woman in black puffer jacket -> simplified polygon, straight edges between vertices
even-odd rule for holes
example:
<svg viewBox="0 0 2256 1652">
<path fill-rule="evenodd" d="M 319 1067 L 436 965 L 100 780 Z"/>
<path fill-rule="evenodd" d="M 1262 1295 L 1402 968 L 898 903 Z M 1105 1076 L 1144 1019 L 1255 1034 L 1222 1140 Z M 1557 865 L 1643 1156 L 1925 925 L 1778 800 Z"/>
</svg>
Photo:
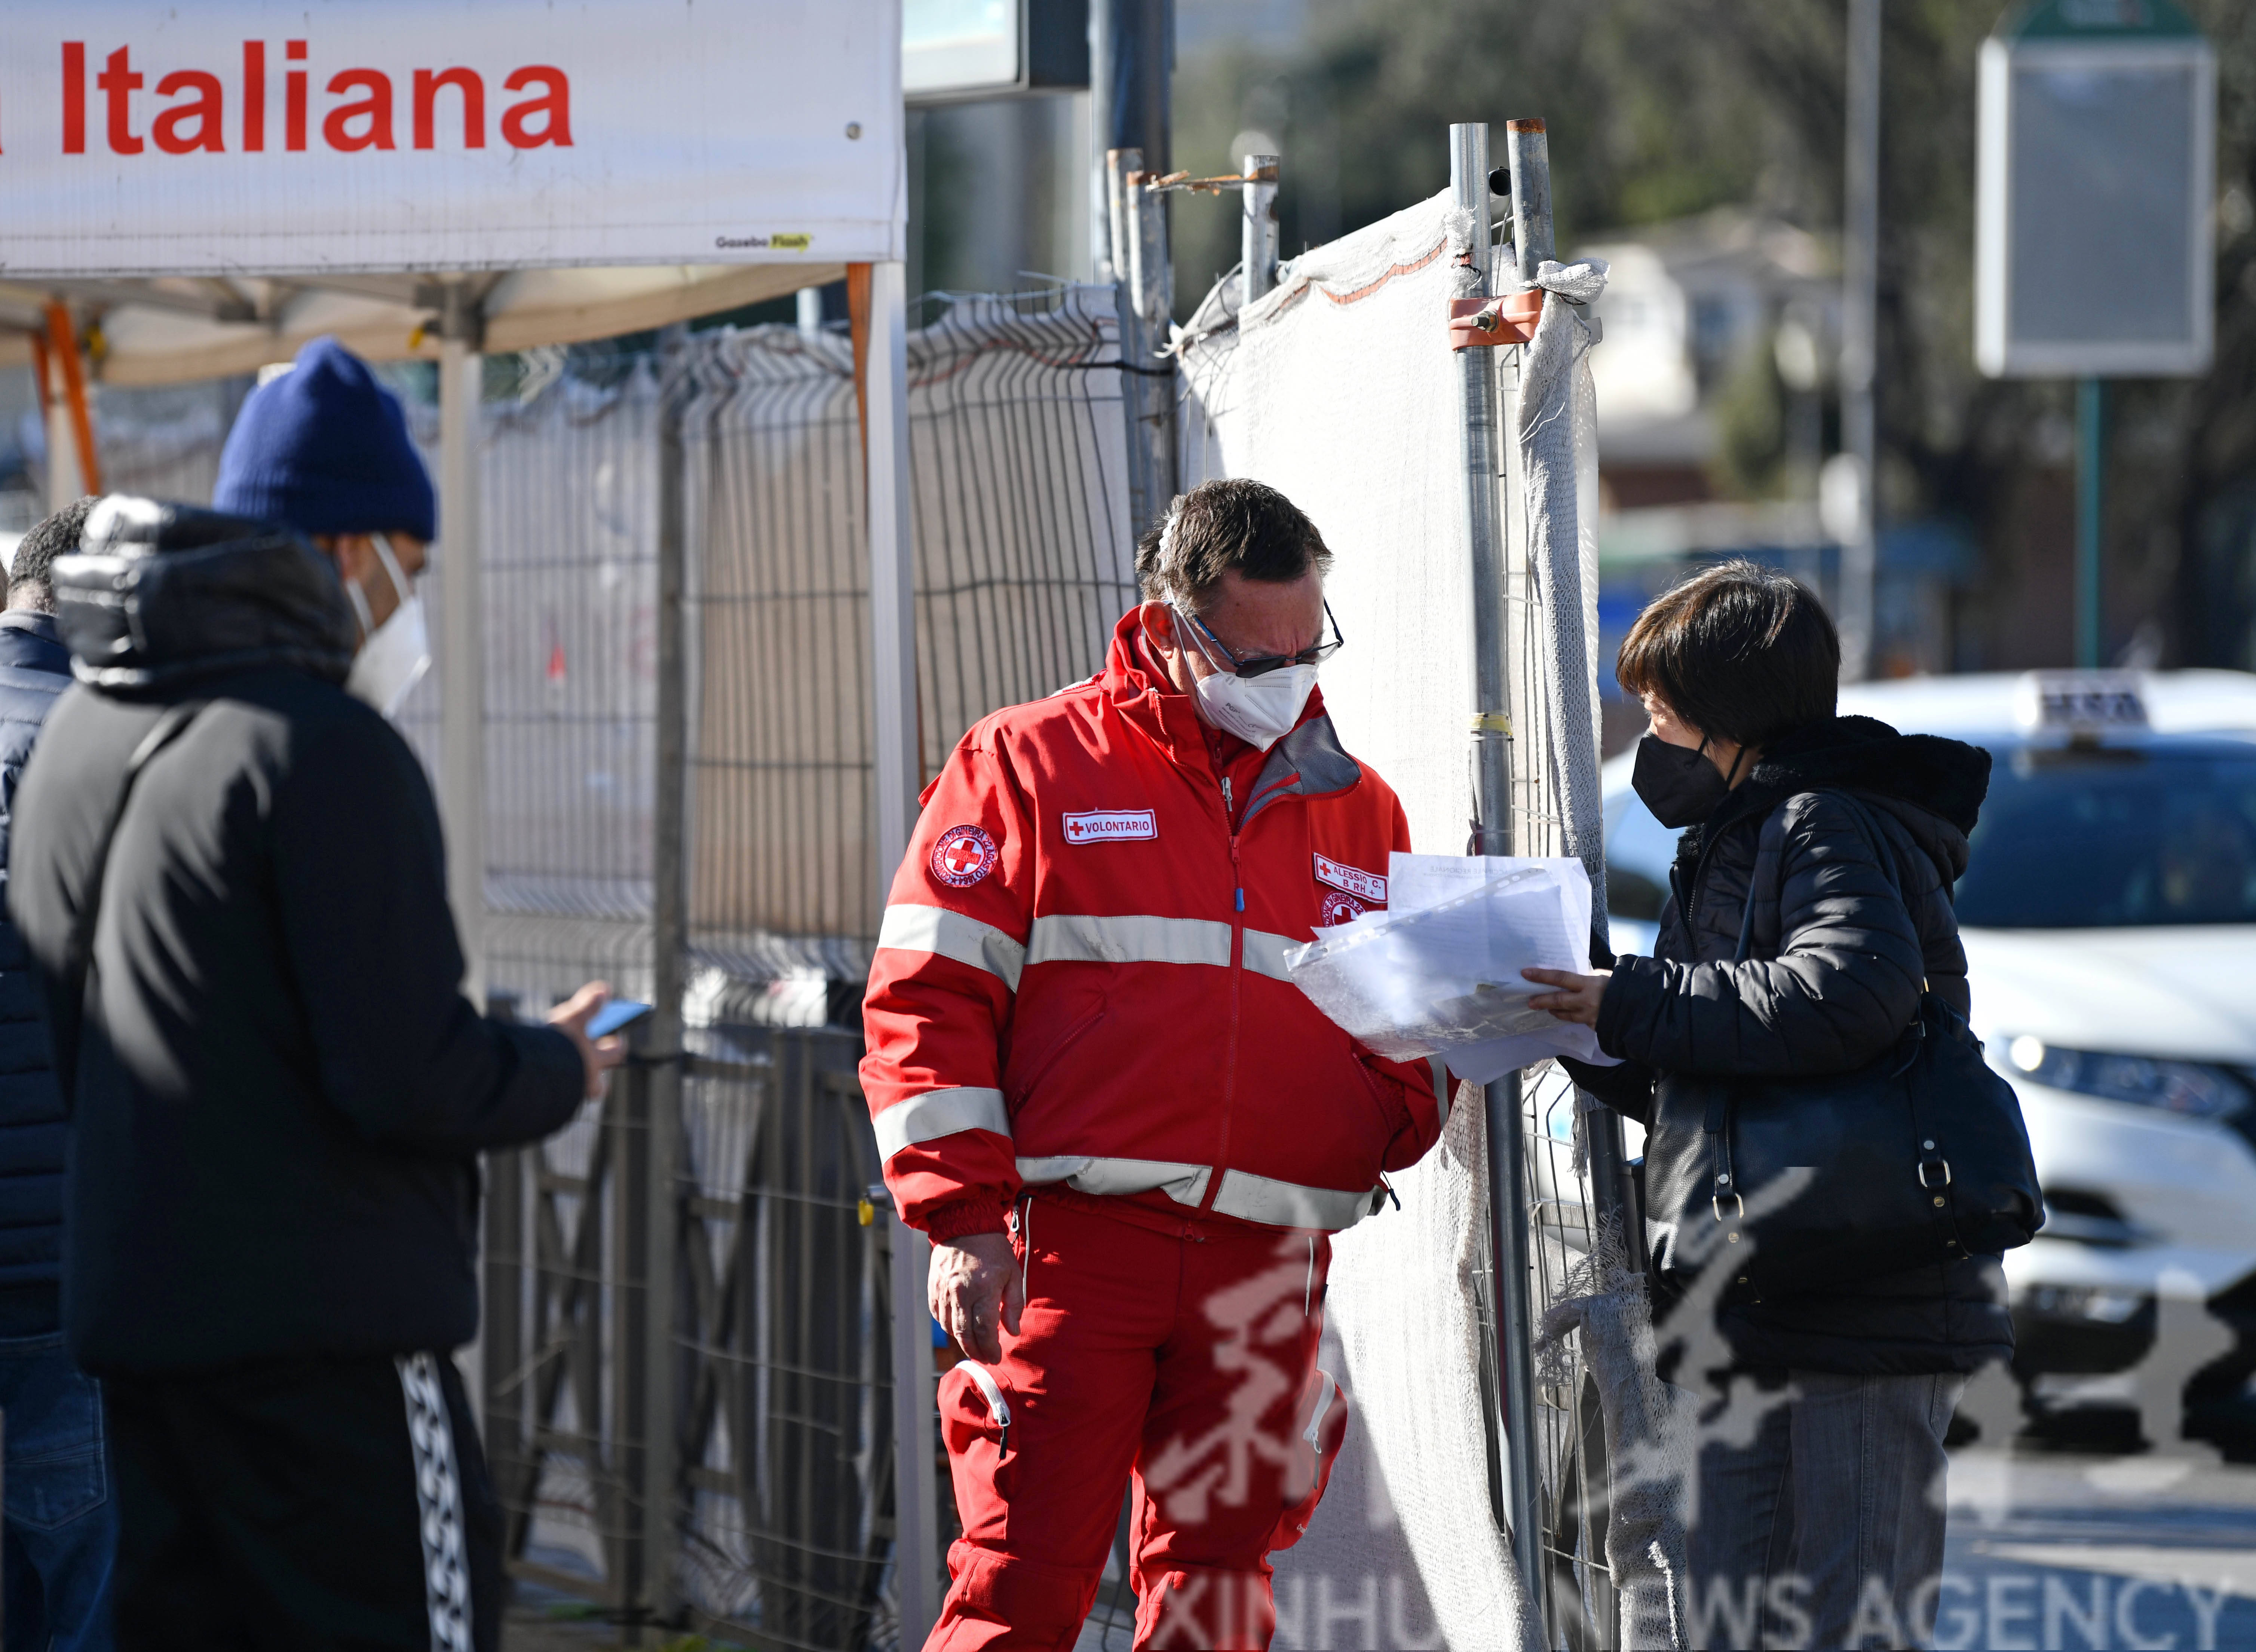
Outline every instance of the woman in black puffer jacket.
<svg viewBox="0 0 2256 1652">
<path fill-rule="evenodd" d="M 1845 1073 L 1876 1060 L 1917 1014 L 1922 981 L 1963 1017 L 1970 1002 L 1951 895 L 1988 781 L 1988 753 L 1954 740 L 1900 734 L 1872 718 L 1836 717 L 1838 639 L 1819 604 L 1785 575 L 1740 561 L 1703 571 L 1648 607 L 1623 646 L 1618 673 L 1652 717 L 1632 784 L 1659 821 L 1684 830 L 1653 957 L 1618 957 L 1609 974 L 1528 973 L 1561 990 L 1533 1003 L 1594 1027 L 1615 1069 L 1569 1063 L 1579 1084 L 1627 1114 L 1649 1120 L 1655 1081 L 1670 1071 L 1779 1077 Z M 1976 1256 L 1778 1300 L 1725 1304 L 1699 1325 L 1663 1285 L 1654 1304 L 1666 1375 L 1707 1395 L 1689 1548 L 1694 1644 L 1913 1645 L 1931 1634 L 1943 1544 L 1942 1436 L 1969 1373 L 2011 1356 L 2012 1331 L 1997 1258 Z M 1838 792 L 1854 794 L 1878 823 L 1895 876 L 1882 865 Z M 1750 902 L 1752 920 L 1746 962 L 1733 963 Z"/>
</svg>

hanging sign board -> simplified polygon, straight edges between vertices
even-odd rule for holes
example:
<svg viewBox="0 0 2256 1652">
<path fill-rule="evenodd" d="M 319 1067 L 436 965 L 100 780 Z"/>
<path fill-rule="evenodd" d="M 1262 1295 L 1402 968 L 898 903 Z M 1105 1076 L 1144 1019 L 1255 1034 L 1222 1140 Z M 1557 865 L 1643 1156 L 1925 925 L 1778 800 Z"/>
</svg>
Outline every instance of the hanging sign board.
<svg viewBox="0 0 2256 1652">
<path fill-rule="evenodd" d="M 1977 251 L 1977 357 L 1991 377 L 2195 376 L 2207 370 L 2212 352 L 2216 66 L 2213 50 L 2173 0 L 2037 0 L 2013 12 L 1981 48 Z"/>
<path fill-rule="evenodd" d="M 1020 94 L 1086 89 L 1089 85 L 1089 0 L 903 0 L 904 89 L 913 105 L 928 105 Z"/>
<path fill-rule="evenodd" d="M 476 270 L 548 265 L 865 261 L 901 258 L 905 245 L 899 0 L 11 0 L 0 10 L 0 278 Z"/>
</svg>

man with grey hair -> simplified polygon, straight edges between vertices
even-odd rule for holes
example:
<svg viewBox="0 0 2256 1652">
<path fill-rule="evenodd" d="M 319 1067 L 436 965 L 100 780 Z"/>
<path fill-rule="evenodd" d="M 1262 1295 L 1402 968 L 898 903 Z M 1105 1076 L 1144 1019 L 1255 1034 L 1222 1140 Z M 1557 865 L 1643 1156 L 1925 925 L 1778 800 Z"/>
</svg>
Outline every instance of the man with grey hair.
<svg viewBox="0 0 2256 1652">
<path fill-rule="evenodd" d="M 1385 1176 L 1430 1147 L 1441 1125 L 1428 1069 L 1384 1061 L 1357 1046 L 1288 981 L 1283 957 L 1320 928 L 1385 905 L 1390 852 L 1410 847 L 1403 811 L 1385 783 L 1343 749 L 1315 688 L 1318 666 L 1342 645 L 1322 594 L 1331 554 L 1311 521 L 1273 488 L 1235 479 L 1207 484 L 1179 499 L 1139 555 L 1144 601 L 1117 622 L 1103 672 L 1048 699 L 998 711 L 970 730 L 934 782 L 884 919 L 870 981 L 863 1074 L 889 1187 L 905 1219 L 933 1238 L 930 1306 L 967 1356 L 942 1379 L 939 1403 L 963 1528 L 934 1648 L 1068 1647 L 1089 1607 L 1132 1472 L 1139 1647 L 1266 1647 L 1275 1618 L 1266 1556 L 1305 1528 L 1345 1422 L 1339 1389 L 1315 1365 L 1330 1236 L 1378 1208 Z"/>
</svg>

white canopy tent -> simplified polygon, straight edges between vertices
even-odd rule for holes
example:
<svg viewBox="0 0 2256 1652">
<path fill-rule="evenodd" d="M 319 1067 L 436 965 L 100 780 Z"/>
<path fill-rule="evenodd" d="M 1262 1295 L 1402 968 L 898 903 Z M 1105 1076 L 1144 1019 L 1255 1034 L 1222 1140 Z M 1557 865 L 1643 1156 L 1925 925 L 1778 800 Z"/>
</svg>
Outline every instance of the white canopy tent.
<svg viewBox="0 0 2256 1652">
<path fill-rule="evenodd" d="M 374 361 L 423 357 L 440 363 L 442 643 L 441 785 L 453 902 L 475 971 L 483 912 L 483 717 L 474 446 L 483 352 L 577 342 L 662 326 L 848 277 L 857 295 L 857 364 L 865 420 L 879 879 L 905 853 L 916 802 L 915 684 L 907 494 L 906 200 L 900 0 L 396 0 L 378 9 L 337 0 L 21 0 L 0 12 L 0 364 L 54 358 L 53 379 L 148 385 L 256 371 L 325 332 Z M 901 1450 L 898 1536 L 904 1643 L 937 1614 L 931 1453 Z M 920 1245 L 894 1245 L 898 1438 L 913 1441 L 928 1427 L 931 1368 Z M 680 1003 L 659 992 L 652 1048 L 680 1049 Z M 659 653 L 672 626 L 679 658 L 680 586 L 660 575 Z"/>
<path fill-rule="evenodd" d="M 775 263 L 543 269 L 457 273 L 322 273 L 294 277 L 0 278 L 0 365 L 27 365 L 32 357 L 29 335 L 46 328 L 46 307 L 59 298 L 68 304 L 89 347 L 91 377 L 98 383 L 124 385 L 169 384 L 247 372 L 292 357 L 307 340 L 328 333 L 367 360 L 442 359 L 449 307 L 467 306 L 479 346 L 489 351 L 507 351 L 619 335 L 757 303 L 844 278 L 847 265 L 795 258 Z"/>
</svg>

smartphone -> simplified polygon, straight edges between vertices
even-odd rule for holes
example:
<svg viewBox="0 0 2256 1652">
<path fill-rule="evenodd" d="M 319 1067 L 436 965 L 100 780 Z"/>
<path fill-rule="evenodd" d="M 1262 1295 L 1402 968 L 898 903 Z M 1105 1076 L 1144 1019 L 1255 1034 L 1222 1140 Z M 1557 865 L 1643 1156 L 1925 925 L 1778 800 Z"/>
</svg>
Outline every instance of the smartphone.
<svg viewBox="0 0 2256 1652">
<path fill-rule="evenodd" d="M 592 1040 L 599 1040 L 621 1031 L 652 1013 L 653 1006 L 648 1003 L 614 999 L 609 1001 L 593 1016 L 587 1027 L 587 1034 Z"/>
</svg>

